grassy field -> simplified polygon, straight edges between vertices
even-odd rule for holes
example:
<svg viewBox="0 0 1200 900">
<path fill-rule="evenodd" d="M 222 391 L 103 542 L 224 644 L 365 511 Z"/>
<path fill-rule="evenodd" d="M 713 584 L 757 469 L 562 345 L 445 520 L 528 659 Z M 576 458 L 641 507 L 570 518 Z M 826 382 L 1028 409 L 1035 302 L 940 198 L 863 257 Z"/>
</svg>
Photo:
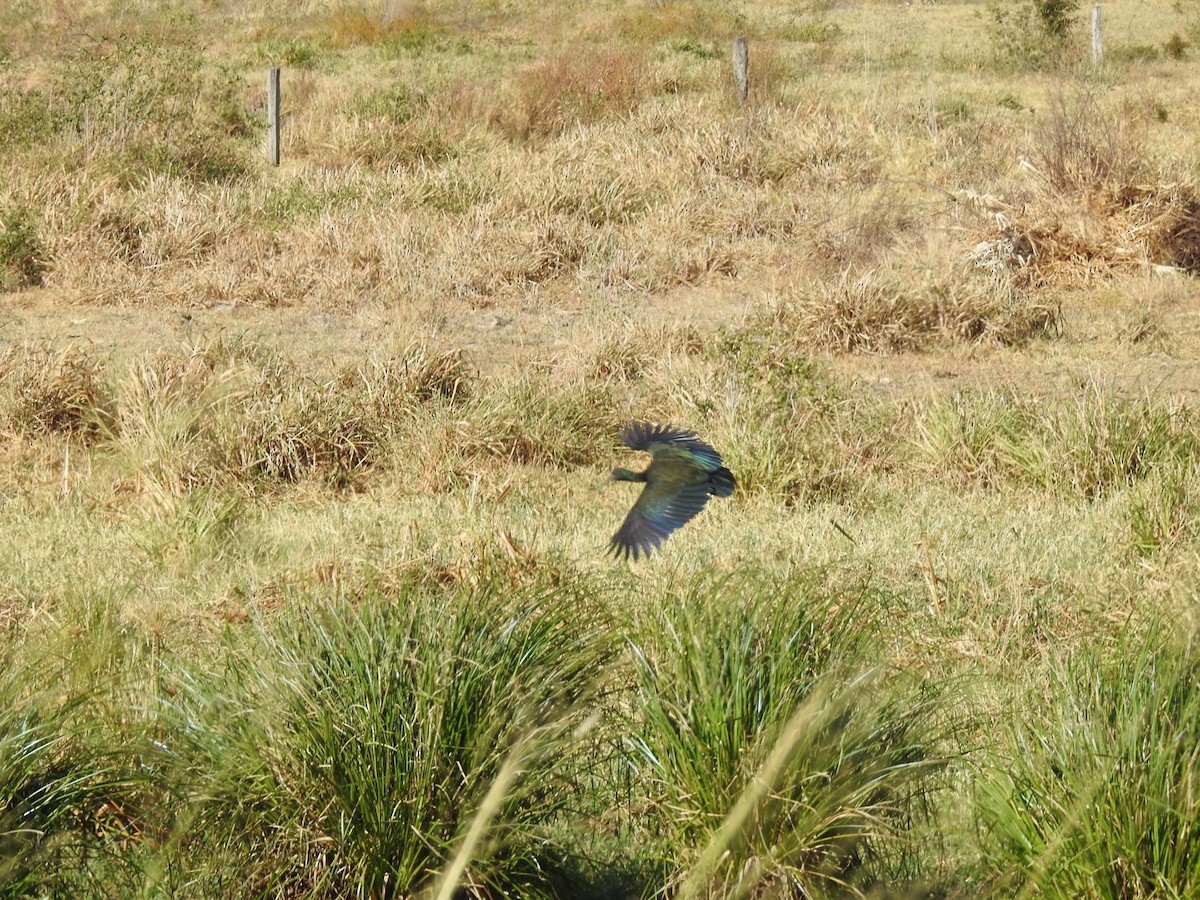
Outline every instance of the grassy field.
<svg viewBox="0 0 1200 900">
<path fill-rule="evenodd" d="M 10 4 L 0 11 L 0 897 L 1181 898 L 1200 896 L 1200 653 L 1195 612 L 1200 571 L 1200 288 L 1200 6 L 1119 0 L 1104 6 L 1105 64 L 1092 67 L 1083 18 L 1053 4 L 744 2 L 264 4 L 90 0 Z M 718 449 L 740 482 L 645 562 L 619 563 L 604 553 L 636 490 L 606 478 L 631 458 L 615 435 L 632 418 L 690 426 Z M 283 67 L 283 165 L 264 162 L 265 69 Z M 735 34 L 749 39 L 752 89 L 747 105 L 734 98 L 728 51 Z"/>
</svg>

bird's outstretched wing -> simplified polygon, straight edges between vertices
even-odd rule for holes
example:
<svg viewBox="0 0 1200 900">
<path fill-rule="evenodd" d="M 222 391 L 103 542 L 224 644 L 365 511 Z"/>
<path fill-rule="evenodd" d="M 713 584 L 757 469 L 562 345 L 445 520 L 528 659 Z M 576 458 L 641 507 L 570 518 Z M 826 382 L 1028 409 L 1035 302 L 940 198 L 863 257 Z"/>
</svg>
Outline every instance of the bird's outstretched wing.
<svg viewBox="0 0 1200 900">
<path fill-rule="evenodd" d="M 649 480 L 632 508 L 610 542 L 610 551 L 618 557 L 638 559 L 658 549 L 670 534 L 696 516 L 704 507 L 712 491 L 707 481 L 679 485 L 670 479 L 660 480 Z"/>
<path fill-rule="evenodd" d="M 665 450 L 670 456 L 672 451 L 685 451 L 705 472 L 713 472 L 723 467 L 722 458 L 716 450 L 700 439 L 695 432 L 677 428 L 667 425 L 642 422 L 633 422 L 623 427 L 619 434 L 620 439 L 631 449 L 649 452 L 658 461 Z"/>
</svg>

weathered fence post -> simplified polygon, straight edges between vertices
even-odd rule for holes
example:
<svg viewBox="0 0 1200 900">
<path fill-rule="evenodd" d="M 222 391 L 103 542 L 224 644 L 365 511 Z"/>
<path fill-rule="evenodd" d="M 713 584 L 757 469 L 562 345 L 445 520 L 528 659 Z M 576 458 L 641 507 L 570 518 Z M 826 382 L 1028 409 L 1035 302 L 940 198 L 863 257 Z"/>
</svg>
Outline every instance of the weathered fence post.
<svg viewBox="0 0 1200 900">
<path fill-rule="evenodd" d="M 280 166 L 280 68 L 271 68 L 268 72 L 267 122 L 268 136 L 268 158 L 271 165 Z"/>
<path fill-rule="evenodd" d="M 739 36 L 734 39 L 732 56 L 735 85 L 740 102 L 746 103 L 748 98 L 749 84 L 749 67 L 748 46 L 745 38 Z"/>
<path fill-rule="evenodd" d="M 1092 57 L 1094 66 L 1101 66 L 1103 59 L 1103 48 L 1101 24 L 1101 6 L 1097 4 L 1093 6 L 1092 23 Z"/>
</svg>

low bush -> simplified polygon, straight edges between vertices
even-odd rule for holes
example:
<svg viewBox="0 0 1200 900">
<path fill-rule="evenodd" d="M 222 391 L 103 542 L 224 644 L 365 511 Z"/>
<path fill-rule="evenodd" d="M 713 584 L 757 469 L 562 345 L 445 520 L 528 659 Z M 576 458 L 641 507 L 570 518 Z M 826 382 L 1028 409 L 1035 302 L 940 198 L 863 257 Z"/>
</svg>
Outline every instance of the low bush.
<svg viewBox="0 0 1200 900">
<path fill-rule="evenodd" d="M 36 224 L 27 210 L 15 208 L 8 211 L 0 222 L 0 290 L 6 291 L 41 285 L 48 266 L 46 251 L 39 237 Z"/>
</svg>

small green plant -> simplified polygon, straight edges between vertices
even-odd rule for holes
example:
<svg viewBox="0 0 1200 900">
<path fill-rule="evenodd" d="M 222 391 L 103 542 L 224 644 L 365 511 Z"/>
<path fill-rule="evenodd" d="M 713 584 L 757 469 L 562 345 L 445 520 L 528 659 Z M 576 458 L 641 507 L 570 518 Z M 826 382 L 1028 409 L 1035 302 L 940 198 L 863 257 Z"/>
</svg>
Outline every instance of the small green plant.
<svg viewBox="0 0 1200 900">
<path fill-rule="evenodd" d="M 441 29 L 429 20 L 421 19 L 402 23 L 395 23 L 388 29 L 380 47 L 381 55 L 385 58 L 397 58 L 443 48 L 445 42 Z"/>
<path fill-rule="evenodd" d="M 814 17 L 792 24 L 784 29 L 781 38 L 799 43 L 824 44 L 834 41 L 842 35 L 843 29 L 837 24 L 820 17 Z"/>
<path fill-rule="evenodd" d="M 849 352 L 900 352 L 948 342 L 1019 345 L 1058 333 L 1059 313 L 1055 306 L 1013 291 L 993 279 L 965 279 L 953 272 L 924 277 L 923 283 L 901 273 L 873 270 L 855 279 L 846 271 L 836 282 L 818 282 L 779 307 L 775 315 L 793 331 L 800 344 L 816 349 Z"/>
<path fill-rule="evenodd" d="M 1000 93 L 996 100 L 997 105 L 1005 109 L 1019 112 L 1025 110 L 1025 106 L 1017 95 L 1011 91 L 1005 90 Z"/>
<path fill-rule="evenodd" d="M 1059 38 L 1065 37 L 1075 23 L 1079 5 L 1079 0 L 1034 0 L 1033 5 L 1037 18 L 1041 22 L 1043 30 L 1049 35 Z"/>
<path fill-rule="evenodd" d="M 1138 557 L 1147 557 L 1159 551 L 1178 547 L 1195 533 L 1197 504 L 1191 484 L 1191 473 L 1186 466 L 1169 465 L 1160 467 L 1130 499 L 1128 517 L 1130 549 Z"/>
<path fill-rule="evenodd" d="M 1108 53 L 1109 58 L 1117 61 L 1141 63 L 1153 62 L 1159 59 L 1163 51 L 1155 45 L 1143 44 L 1131 44 L 1115 47 Z"/>
<path fill-rule="evenodd" d="M 690 55 L 700 59 L 708 60 L 720 58 L 723 54 L 715 45 L 701 41 L 691 36 L 682 36 L 668 40 L 666 45 L 673 52 Z"/>
<path fill-rule="evenodd" d="M 320 57 L 320 47 L 304 36 L 274 36 L 260 41 L 256 48 L 258 58 L 264 63 L 278 66 L 283 65 L 302 68 L 312 66 Z"/>
<path fill-rule="evenodd" d="M 206 67 L 194 23 L 185 18 L 164 34 L 91 38 L 86 52 L 60 62 L 54 74 L 54 97 L 61 100 L 53 123 L 57 134 L 81 139 L 103 169 L 128 186 L 159 173 L 205 183 L 230 181 L 247 171 L 241 146 L 236 140 L 249 135 L 249 113 L 239 95 L 242 82 L 227 66 L 217 66 L 214 74 Z"/>
<path fill-rule="evenodd" d="M 1177 60 L 1185 58 L 1191 43 L 1185 39 L 1176 31 L 1163 45 L 1163 50 L 1170 59 Z"/>
<path fill-rule="evenodd" d="M 356 114 L 365 118 L 381 118 L 396 123 L 406 122 L 427 105 L 427 98 L 421 94 L 404 85 L 399 85 L 372 92 L 357 99 L 352 107 Z"/>
<path fill-rule="evenodd" d="M 0 133 L 5 134 L 6 139 L 0 146 L 0 153 L 15 152 L 36 144 L 54 133 L 59 116 L 55 111 L 51 98 L 44 92 L 37 90 L 21 90 L 14 86 L 9 86 L 0 95 Z"/>
<path fill-rule="evenodd" d="M 45 249 L 39 237 L 36 223 L 28 210 L 18 207 L 6 211 L 0 224 L 0 290 L 13 290 L 40 285 L 48 267 Z"/>
</svg>

